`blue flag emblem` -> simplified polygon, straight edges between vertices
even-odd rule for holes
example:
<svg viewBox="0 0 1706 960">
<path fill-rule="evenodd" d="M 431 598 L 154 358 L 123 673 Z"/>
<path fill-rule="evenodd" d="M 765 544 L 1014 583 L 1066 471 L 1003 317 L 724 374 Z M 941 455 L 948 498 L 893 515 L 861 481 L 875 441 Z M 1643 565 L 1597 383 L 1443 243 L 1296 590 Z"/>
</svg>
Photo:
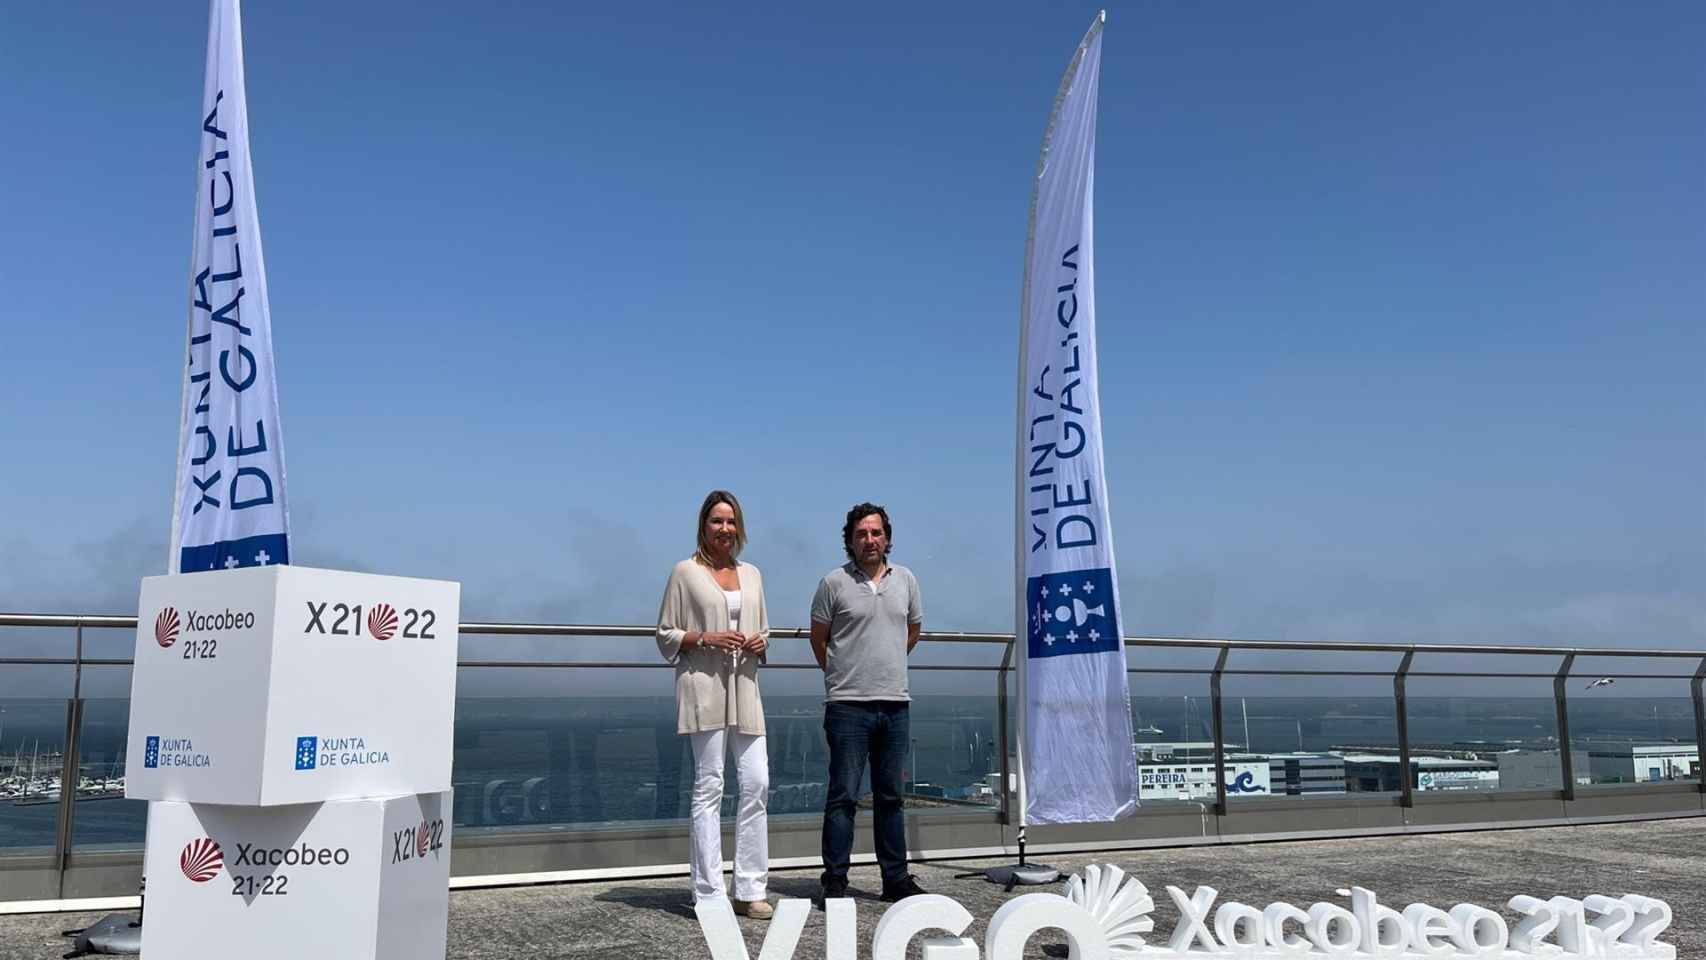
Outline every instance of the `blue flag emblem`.
<svg viewBox="0 0 1706 960">
<path fill-rule="evenodd" d="M 1121 642 L 1114 599 L 1111 569 L 1104 567 L 1030 577 L 1027 582 L 1029 637 L 1028 642 L 1029 656 L 1038 658 L 1119 650 Z"/>
<path fill-rule="evenodd" d="M 252 566 L 289 564 L 288 537 L 283 534 L 267 534 L 184 547 L 179 551 L 179 571 L 184 573 Z"/>
<path fill-rule="evenodd" d="M 297 737 L 295 760 L 295 770 L 311 770 L 316 768 L 317 756 L 317 737 L 311 736 Z"/>
<path fill-rule="evenodd" d="M 144 767 L 150 769 L 158 768 L 159 763 L 160 736 L 147 736 L 145 742 Z"/>
</svg>

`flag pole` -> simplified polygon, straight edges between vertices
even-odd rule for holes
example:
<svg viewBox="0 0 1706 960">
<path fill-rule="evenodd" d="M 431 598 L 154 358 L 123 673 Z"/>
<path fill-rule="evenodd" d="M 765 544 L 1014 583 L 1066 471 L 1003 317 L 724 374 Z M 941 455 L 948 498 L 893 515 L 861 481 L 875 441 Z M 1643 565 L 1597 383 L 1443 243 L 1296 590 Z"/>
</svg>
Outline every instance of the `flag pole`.
<svg viewBox="0 0 1706 960">
<path fill-rule="evenodd" d="M 186 310 L 186 329 L 184 353 L 180 355 L 181 393 L 177 453 L 175 462 L 170 526 L 167 539 L 168 560 L 166 574 L 181 573 L 181 538 L 183 518 L 184 478 L 190 433 L 182 427 L 190 418 L 192 388 L 190 360 L 195 344 L 195 306 Z M 217 0 L 209 0 L 209 9 L 207 51 L 204 62 L 204 90 L 214 69 L 214 54 L 219 45 L 220 12 Z M 192 290 L 199 265 L 196 248 L 192 241 L 184 290 Z M 191 196 L 199 202 L 203 181 L 202 169 L 198 163 Z M 240 17 L 240 10 L 234 6 L 233 11 Z M 196 220 L 192 214 L 192 232 Z"/>
<path fill-rule="evenodd" d="M 1032 283 L 1031 266 L 1034 251 L 1038 197 L 1061 107 L 1072 88 L 1087 48 L 1107 21 L 1105 9 L 1098 14 L 1081 41 L 1058 86 L 1044 134 L 1032 187 L 1027 217 L 1026 244 L 1019 322 L 1014 457 L 1014 646 L 1017 697 L 1015 714 L 1018 823 L 1017 840 L 1018 866 L 995 867 L 985 871 L 986 878 L 1010 889 L 1017 883 L 1052 883 L 1059 873 L 1050 866 L 1027 864 L 1028 789 L 1025 775 L 1028 653 L 1028 621 L 1025 549 L 1026 529 L 1025 495 L 1027 430 L 1026 413 L 1027 360 L 1029 349 L 1029 307 Z"/>
<path fill-rule="evenodd" d="M 277 464 L 267 463 L 265 504 L 278 503 L 278 543 L 252 533 L 272 534 L 271 528 L 241 530 L 259 541 L 257 563 L 288 561 L 288 514 L 283 501 L 284 474 L 272 354 L 270 317 L 249 153 L 241 0 L 208 0 L 208 27 L 202 94 L 197 113 L 197 155 L 190 267 L 184 290 L 190 295 L 184 353 L 179 354 L 181 384 L 178 440 L 166 570 L 169 575 L 211 569 L 214 562 L 193 562 L 191 571 L 183 570 L 185 547 L 213 546 L 232 556 L 228 544 L 244 542 L 229 519 L 204 523 L 192 538 L 187 531 L 202 504 L 189 509 L 185 480 L 202 487 L 190 468 L 215 458 L 218 440 L 209 440 L 204 457 L 186 462 L 195 432 L 214 437 L 241 437 L 254 445 L 237 455 L 271 454 Z M 261 420 L 253 420 L 254 406 L 244 409 L 256 429 L 252 433 L 235 425 L 196 419 L 208 411 L 209 386 L 195 394 L 195 382 L 210 382 L 213 335 L 197 333 L 198 318 L 210 322 L 216 300 L 207 299 L 210 288 L 240 280 L 230 305 L 219 310 L 223 322 L 248 335 L 251 327 L 260 330 L 262 343 L 249 358 L 250 376 L 235 392 L 249 388 L 264 367 L 266 396 L 260 405 Z M 144 823 L 145 860 L 134 921 L 128 913 L 113 914 L 84 929 L 70 932 L 81 952 L 136 954 L 141 950 L 149 827 Z M 231 245 L 231 273 L 216 273 L 213 238 Z M 240 509 L 234 477 L 227 497 L 205 499 L 215 508 Z M 220 205 L 217 187 L 204 193 L 202 184 L 216 168 L 226 184 L 225 202 Z M 228 120 L 214 121 L 228 92 Z M 209 134 L 229 144 L 204 151 Z M 202 374 L 192 374 L 199 347 L 204 366 Z M 246 289 L 253 295 L 248 306 L 237 304 Z M 226 440 L 226 457 L 243 440 Z M 239 218 L 240 225 L 224 220 L 215 225 L 214 217 Z M 207 483 L 213 484 L 221 474 L 214 468 Z M 247 465 L 236 472 L 240 476 L 252 470 Z M 251 276 L 243 280 L 243 260 Z M 223 121 L 230 133 L 217 127 Z"/>
</svg>

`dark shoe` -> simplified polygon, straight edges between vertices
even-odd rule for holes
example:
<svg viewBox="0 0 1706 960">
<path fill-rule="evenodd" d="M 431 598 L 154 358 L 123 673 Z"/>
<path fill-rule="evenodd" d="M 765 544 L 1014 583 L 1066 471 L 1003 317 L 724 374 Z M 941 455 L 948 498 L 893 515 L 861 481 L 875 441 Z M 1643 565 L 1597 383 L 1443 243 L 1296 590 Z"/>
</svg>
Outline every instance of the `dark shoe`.
<svg viewBox="0 0 1706 960">
<path fill-rule="evenodd" d="M 909 874 L 900 882 L 892 886 L 885 886 L 881 894 L 880 900 L 890 902 L 895 902 L 909 897 L 923 895 L 927 892 L 918 885 L 915 876 Z"/>
<path fill-rule="evenodd" d="M 823 883 L 819 896 L 815 900 L 817 906 L 822 907 L 828 899 L 839 899 L 847 897 L 847 885 L 845 881 L 831 881 Z"/>
</svg>

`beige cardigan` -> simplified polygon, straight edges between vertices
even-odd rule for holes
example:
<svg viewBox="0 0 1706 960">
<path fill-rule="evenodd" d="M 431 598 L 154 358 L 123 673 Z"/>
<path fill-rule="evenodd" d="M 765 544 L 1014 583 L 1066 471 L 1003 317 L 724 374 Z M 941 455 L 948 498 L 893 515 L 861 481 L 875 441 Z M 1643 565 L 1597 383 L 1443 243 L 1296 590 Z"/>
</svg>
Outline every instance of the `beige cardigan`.
<svg viewBox="0 0 1706 960">
<path fill-rule="evenodd" d="M 760 572 L 755 566 L 741 561 L 736 568 L 743 597 L 738 625 L 730 625 L 726 597 L 710 570 L 690 558 L 676 564 L 669 577 L 659 611 L 656 638 L 661 655 L 675 666 L 679 734 L 687 734 L 734 727 L 742 734 L 761 736 L 766 732 L 757 676 L 760 658 L 742 651 L 733 670 L 728 651 L 699 646 L 682 651 L 683 638 L 687 632 L 737 630 L 743 634 L 768 634 L 769 626 Z"/>
</svg>

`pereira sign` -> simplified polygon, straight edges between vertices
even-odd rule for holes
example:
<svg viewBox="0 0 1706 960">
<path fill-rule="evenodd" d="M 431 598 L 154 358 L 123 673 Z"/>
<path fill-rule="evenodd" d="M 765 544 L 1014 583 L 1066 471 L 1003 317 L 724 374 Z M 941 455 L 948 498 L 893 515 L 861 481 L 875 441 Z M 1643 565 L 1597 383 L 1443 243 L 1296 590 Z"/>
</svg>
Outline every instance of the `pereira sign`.
<svg viewBox="0 0 1706 960">
<path fill-rule="evenodd" d="M 1671 908 L 1663 901 L 1638 895 L 1537 898 L 1525 895 L 1513 896 L 1506 906 L 1515 916 L 1514 926 L 1501 912 L 1465 902 L 1448 909 L 1412 902 L 1401 911 L 1381 904 L 1373 892 L 1358 886 L 1339 892 L 1349 904 L 1318 902 L 1305 909 L 1281 901 L 1261 907 L 1230 901 L 1215 906 L 1219 892 L 1203 885 L 1188 895 L 1178 887 L 1165 888 L 1181 915 L 1165 946 L 1147 943 L 1143 935 L 1152 932 L 1154 901 L 1141 881 L 1127 878 L 1118 867 L 1093 865 L 1067 883 L 1066 896 L 1038 892 L 1008 900 L 991 918 L 981 945 L 962 935 L 974 920 L 963 906 L 940 894 L 912 897 L 893 905 L 879 921 L 872 942 L 871 960 L 904 960 L 911 940 L 932 930 L 945 933 L 920 940 L 921 960 L 1020 960 L 1031 936 L 1048 928 L 1066 935 L 1072 960 L 1291 960 L 1313 956 L 1394 960 L 1443 960 L 1447 958 L 1676 960 L 1675 946 L 1657 941 L 1671 923 Z M 751 960 L 727 899 L 698 903 L 696 912 L 713 960 Z M 783 900 L 768 929 L 759 960 L 789 960 L 811 911 L 808 900 Z M 856 960 L 855 902 L 844 898 L 826 902 L 825 960 Z"/>
</svg>

